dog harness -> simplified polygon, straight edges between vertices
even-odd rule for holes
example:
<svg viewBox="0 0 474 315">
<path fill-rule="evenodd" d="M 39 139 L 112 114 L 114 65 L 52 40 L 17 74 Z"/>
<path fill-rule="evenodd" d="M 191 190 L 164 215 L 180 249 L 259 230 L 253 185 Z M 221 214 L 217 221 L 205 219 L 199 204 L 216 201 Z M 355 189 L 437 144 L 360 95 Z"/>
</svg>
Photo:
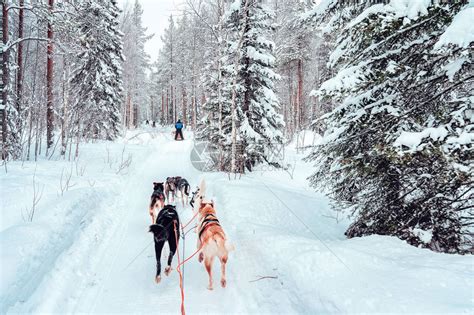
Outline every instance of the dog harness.
<svg viewBox="0 0 474 315">
<path fill-rule="evenodd" d="M 201 237 L 205 230 L 209 227 L 213 225 L 218 225 L 220 226 L 219 220 L 216 218 L 214 214 L 207 214 L 201 224 L 200 231 L 199 230 L 198 238 L 201 239 Z M 213 218 L 208 218 L 211 217 Z"/>
<path fill-rule="evenodd" d="M 161 200 L 165 199 L 164 198 L 164 194 L 163 191 L 159 190 L 155 190 L 152 195 L 152 199 L 154 197 L 156 197 Z"/>
<path fill-rule="evenodd" d="M 194 204 L 196 196 L 196 195 L 199 191 L 199 189 L 200 191 L 199 186 L 195 192 L 192 192 L 192 197 L 189 203 L 191 206 L 192 207 L 194 208 Z"/>
</svg>

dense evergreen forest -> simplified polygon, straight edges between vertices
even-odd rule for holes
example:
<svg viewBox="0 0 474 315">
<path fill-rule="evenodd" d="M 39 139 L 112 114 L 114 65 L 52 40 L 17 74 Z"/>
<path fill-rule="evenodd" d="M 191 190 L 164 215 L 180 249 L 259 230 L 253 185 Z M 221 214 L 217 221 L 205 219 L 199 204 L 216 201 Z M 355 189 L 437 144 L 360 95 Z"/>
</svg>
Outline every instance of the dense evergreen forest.
<svg viewBox="0 0 474 315">
<path fill-rule="evenodd" d="M 251 171 L 258 165 L 270 163 L 268 153 L 276 147 L 294 141 L 305 130 L 317 131 L 323 137 L 308 150 L 306 161 L 314 163 L 314 171 L 308 179 L 313 187 L 326 189 L 336 208 L 350 215 L 353 222 L 346 232 L 347 237 L 375 234 L 394 235 L 414 245 L 448 253 L 468 253 L 473 251 L 474 171 L 474 57 L 473 1 L 424 1 L 394 0 L 390 1 L 296 0 L 188 0 L 181 14 L 169 17 L 168 26 L 162 38 L 163 46 L 156 61 L 146 54 L 144 46 L 152 37 L 142 22 L 143 10 L 138 0 L 127 4 L 122 11 L 116 0 L 2 0 L 2 52 L 0 113 L 3 165 L 13 160 L 36 160 L 40 158 L 62 158 L 72 160 L 79 155 L 81 142 L 116 139 L 127 129 L 137 128 L 146 120 L 167 126 L 180 118 L 199 141 L 206 142 L 217 154 L 212 162 L 215 170 L 234 173 Z"/>
</svg>

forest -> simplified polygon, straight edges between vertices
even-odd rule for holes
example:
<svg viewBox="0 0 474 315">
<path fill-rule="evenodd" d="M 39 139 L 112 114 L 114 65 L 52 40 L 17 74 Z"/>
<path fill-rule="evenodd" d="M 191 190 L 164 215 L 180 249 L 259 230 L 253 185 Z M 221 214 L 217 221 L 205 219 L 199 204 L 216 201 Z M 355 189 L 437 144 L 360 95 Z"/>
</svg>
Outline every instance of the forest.
<svg viewBox="0 0 474 315">
<path fill-rule="evenodd" d="M 305 160 L 315 165 L 308 179 L 314 189 L 327 188 L 334 207 L 351 216 L 352 222 L 345 233 L 348 238 L 374 234 L 394 235 L 413 245 L 447 253 L 472 253 L 474 214 L 474 57 L 473 1 L 436 1 L 252 0 L 187 0 L 181 14 L 169 16 L 158 57 L 155 61 L 145 52 L 145 44 L 153 37 L 142 22 L 143 9 L 139 0 L 129 3 L 121 10 L 116 0 L 2 0 L 1 89 L 1 156 L 6 171 L 10 161 L 35 161 L 40 158 L 75 160 L 83 144 L 100 140 L 113 141 L 127 130 L 139 128 L 146 121 L 169 126 L 179 119 L 215 152 L 212 163 L 214 170 L 232 173 L 250 172 L 260 164 L 272 164 L 276 169 L 288 167 L 269 160 L 268 152 L 295 139 L 307 129 L 322 135 L 321 141 L 312 144 Z"/>
</svg>

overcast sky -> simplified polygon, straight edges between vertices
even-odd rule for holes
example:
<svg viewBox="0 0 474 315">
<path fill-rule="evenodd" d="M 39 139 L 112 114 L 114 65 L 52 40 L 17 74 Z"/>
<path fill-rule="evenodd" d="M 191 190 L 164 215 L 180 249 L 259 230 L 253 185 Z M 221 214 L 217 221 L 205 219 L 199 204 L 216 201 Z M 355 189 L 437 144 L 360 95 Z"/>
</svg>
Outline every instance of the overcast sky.
<svg viewBox="0 0 474 315">
<path fill-rule="evenodd" d="M 139 1 L 143 8 L 143 25 L 148 28 L 148 35 L 153 33 L 156 35 L 150 40 L 149 40 L 145 47 L 146 52 L 151 56 L 151 61 L 155 61 L 158 55 L 159 49 L 162 47 L 161 36 L 168 25 L 168 19 L 171 13 L 175 16 L 181 14 L 180 12 L 183 8 L 183 4 L 186 0 L 139 0 Z M 119 3 L 122 8 L 128 3 L 128 5 L 133 6 L 135 0 L 119 0 Z"/>
</svg>

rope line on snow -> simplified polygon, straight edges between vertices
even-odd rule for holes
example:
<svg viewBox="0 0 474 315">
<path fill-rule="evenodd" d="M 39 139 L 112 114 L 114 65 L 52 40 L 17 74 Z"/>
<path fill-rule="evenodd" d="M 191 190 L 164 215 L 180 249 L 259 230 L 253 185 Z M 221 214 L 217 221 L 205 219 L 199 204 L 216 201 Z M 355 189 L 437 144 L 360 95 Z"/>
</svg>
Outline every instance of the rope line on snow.
<svg viewBox="0 0 474 315">
<path fill-rule="evenodd" d="M 258 178 L 250 176 L 247 177 L 255 179 L 259 181 L 286 207 L 307 229 L 328 249 L 330 253 L 336 257 L 339 262 L 343 265 L 358 278 L 361 283 L 365 283 L 365 285 L 370 286 L 371 286 L 367 280 L 361 276 L 361 274 L 357 272 L 355 272 L 350 268 L 344 262 L 324 241 L 319 238 L 317 234 L 313 231 L 309 227 L 302 219 L 298 217 L 294 211 L 283 201 L 279 198 L 277 194 L 266 185 L 263 181 Z M 377 283 L 375 285 L 377 288 L 382 290 L 388 293 L 389 291 L 383 284 Z"/>
<path fill-rule="evenodd" d="M 181 263 L 181 257 L 179 251 L 179 239 L 177 235 L 177 231 L 176 220 L 173 220 L 175 238 L 177 246 L 176 247 L 178 262 L 176 269 L 179 275 L 180 284 L 181 302 L 181 311 L 182 315 L 185 315 L 185 311 L 184 302 L 185 298 L 184 289 L 184 264 L 197 254 L 202 248 L 203 244 L 190 256 L 183 261 Z M 184 227 L 181 223 L 181 225 L 183 236 L 182 235 L 183 241 L 183 256 L 185 253 L 185 236 L 191 229 L 186 232 L 184 232 Z M 183 267 L 183 269 L 180 268 Z"/>
<path fill-rule="evenodd" d="M 286 207 L 301 224 L 305 226 L 307 230 L 317 238 L 329 251 L 334 257 L 336 257 L 339 262 L 343 265 L 350 271 L 352 272 L 351 268 L 329 247 L 306 223 L 282 200 L 279 197 L 276 193 L 267 186 L 264 182 L 259 179 L 255 177 L 250 177 L 256 179 L 260 181 L 267 189 L 269 191 L 275 196 L 278 201 Z"/>
<path fill-rule="evenodd" d="M 142 254 L 143 254 L 143 252 L 155 241 L 153 240 L 151 241 L 136 255 L 129 264 L 125 267 L 124 268 L 122 271 L 124 271 Z"/>
</svg>

